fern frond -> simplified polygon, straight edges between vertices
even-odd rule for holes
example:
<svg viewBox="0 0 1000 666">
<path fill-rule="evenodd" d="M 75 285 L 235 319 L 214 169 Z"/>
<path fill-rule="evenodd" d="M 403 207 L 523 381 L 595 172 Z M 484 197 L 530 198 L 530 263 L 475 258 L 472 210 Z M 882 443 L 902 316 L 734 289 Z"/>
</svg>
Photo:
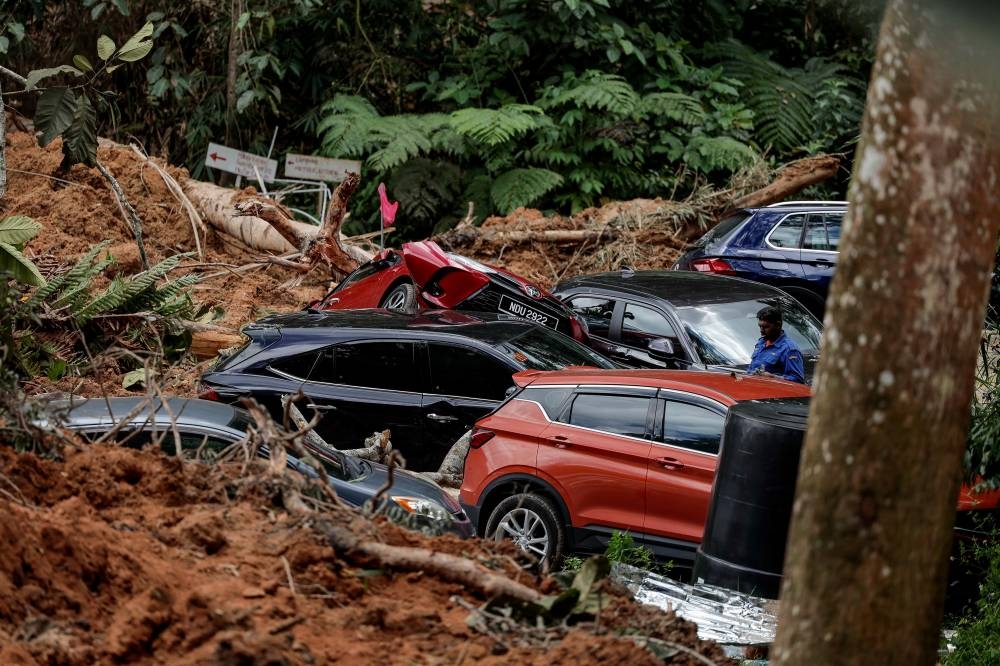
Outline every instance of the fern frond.
<svg viewBox="0 0 1000 666">
<path fill-rule="evenodd" d="M 111 241 L 102 241 L 86 252 L 67 272 L 51 278 L 46 285 L 36 290 L 26 305 L 30 308 L 36 307 L 51 296 L 64 290 L 74 290 L 82 280 L 89 286 L 89 281 L 98 273 L 114 261 L 109 257 L 100 263 L 100 267 L 96 272 L 92 272 L 94 261 L 98 253 L 109 245 Z"/>
<path fill-rule="evenodd" d="M 89 322 L 92 317 L 102 313 L 116 309 L 129 298 L 129 281 L 119 276 L 114 278 L 108 286 L 102 293 L 76 312 L 74 318 L 80 326 Z"/>
<path fill-rule="evenodd" d="M 491 196 L 498 210 L 505 215 L 519 207 L 530 205 L 563 183 L 563 178 L 560 174 L 546 169 L 534 168 L 517 168 L 506 172 L 497 177 L 491 188 Z"/>
<path fill-rule="evenodd" d="M 373 138 L 373 145 L 383 146 L 368 157 L 367 164 L 378 171 L 386 171 L 402 164 L 409 160 L 430 152 L 433 147 L 431 137 L 438 124 L 445 122 L 445 116 L 437 114 L 426 116 L 395 116 L 380 119 L 379 123 L 373 124 L 370 128 Z"/>
<path fill-rule="evenodd" d="M 569 89 L 562 91 L 550 100 L 546 100 L 546 105 L 559 106 L 572 103 L 578 106 L 605 111 L 620 116 L 631 116 L 639 105 L 640 97 L 629 83 L 619 75 L 596 71 L 588 71 Z"/>
<path fill-rule="evenodd" d="M 740 80 L 744 86 L 743 100 L 755 113 L 755 127 L 761 144 L 770 144 L 781 150 L 790 150 L 809 141 L 812 125 L 812 97 L 810 91 L 801 80 L 801 72 L 785 68 L 737 42 L 731 40 L 718 45 L 716 50 L 723 57 L 723 65 L 728 76 Z"/>
<path fill-rule="evenodd" d="M 758 153 L 748 145 L 730 137 L 710 137 L 699 135 L 692 138 L 688 145 L 688 151 L 695 151 L 701 157 L 704 172 L 719 168 L 734 170 L 751 163 L 759 158 Z"/>
<path fill-rule="evenodd" d="M 680 93 L 670 92 L 651 93 L 641 99 L 641 110 L 646 114 L 663 116 L 687 126 L 696 126 L 702 124 L 706 118 L 706 114 L 701 102 L 691 96 Z"/>
<path fill-rule="evenodd" d="M 544 115 L 542 110 L 536 106 L 517 104 L 509 104 L 497 109 L 486 109 L 478 108 L 462 109 L 451 114 L 451 126 L 459 135 L 467 136 L 480 143 L 493 147 L 510 141 L 539 126 L 539 117 Z"/>
<path fill-rule="evenodd" d="M 53 309 L 68 307 L 72 314 L 86 298 L 91 287 L 93 279 L 115 261 L 109 256 L 89 265 L 79 263 L 70 271 L 71 275 L 66 281 L 57 298 L 50 304 Z M 75 270 L 79 267 L 80 271 Z"/>
</svg>

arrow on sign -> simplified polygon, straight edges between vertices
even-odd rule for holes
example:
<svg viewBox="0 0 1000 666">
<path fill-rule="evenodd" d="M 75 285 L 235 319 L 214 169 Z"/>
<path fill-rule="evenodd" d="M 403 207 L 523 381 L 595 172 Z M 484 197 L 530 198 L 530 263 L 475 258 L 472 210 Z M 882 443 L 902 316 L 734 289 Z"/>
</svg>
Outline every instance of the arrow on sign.
<svg viewBox="0 0 1000 666">
<path fill-rule="evenodd" d="M 217 152 L 213 152 L 208 156 L 214 161 L 218 160 L 227 161 L 227 158 L 220 156 Z"/>
</svg>

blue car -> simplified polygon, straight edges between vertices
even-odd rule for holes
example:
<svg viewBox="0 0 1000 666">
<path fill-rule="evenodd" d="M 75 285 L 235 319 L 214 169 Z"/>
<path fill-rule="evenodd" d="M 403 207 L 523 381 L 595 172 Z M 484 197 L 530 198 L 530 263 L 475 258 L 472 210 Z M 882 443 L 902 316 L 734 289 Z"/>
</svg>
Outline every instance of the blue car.
<svg viewBox="0 0 1000 666">
<path fill-rule="evenodd" d="M 848 204 L 843 201 L 792 201 L 759 208 L 741 209 L 721 221 L 698 240 L 672 267 L 676 270 L 687 270 L 734 276 L 776 286 L 795 298 L 818 318 L 822 319 L 825 301 L 837 261 L 842 222 Z"/>
</svg>

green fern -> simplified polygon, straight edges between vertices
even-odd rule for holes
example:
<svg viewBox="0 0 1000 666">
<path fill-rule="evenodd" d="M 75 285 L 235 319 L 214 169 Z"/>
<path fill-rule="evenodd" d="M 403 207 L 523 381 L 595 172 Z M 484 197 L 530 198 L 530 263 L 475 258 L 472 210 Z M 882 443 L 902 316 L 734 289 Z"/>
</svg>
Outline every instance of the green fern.
<svg viewBox="0 0 1000 666">
<path fill-rule="evenodd" d="M 641 110 L 646 114 L 663 116 L 684 125 L 691 126 L 701 125 L 706 120 L 706 114 L 701 102 L 691 96 L 680 93 L 663 92 L 648 95 L 641 99 Z"/>
<path fill-rule="evenodd" d="M 760 157 L 758 153 L 748 145 L 729 137 L 709 137 L 700 135 L 692 138 L 687 147 L 687 154 L 689 163 L 696 164 L 704 171 L 710 171 L 716 169 L 725 169 L 734 170 L 752 163 Z"/>
<path fill-rule="evenodd" d="M 440 141 L 440 130 L 447 125 L 447 116 L 443 114 L 428 114 L 420 116 L 397 116 L 382 118 L 377 122 L 373 122 L 369 128 L 375 140 L 376 145 L 382 145 L 379 149 L 372 153 L 366 162 L 369 166 L 380 171 L 386 171 L 402 164 L 416 157 L 430 153 L 435 146 L 431 139 L 436 136 Z"/>
<path fill-rule="evenodd" d="M 640 98 L 631 85 L 620 75 L 591 70 L 586 72 L 573 86 L 560 92 L 554 98 L 545 101 L 545 106 L 560 106 L 572 103 L 578 106 L 607 112 L 620 116 L 631 116 L 640 105 Z"/>
<path fill-rule="evenodd" d="M 92 278 L 114 262 L 110 256 L 95 265 L 94 262 L 98 254 L 109 245 L 111 241 L 102 241 L 86 252 L 69 271 L 54 277 L 44 286 L 37 290 L 27 302 L 26 306 L 30 309 L 36 307 L 53 295 L 65 291 L 77 291 L 81 286 L 88 289 Z M 59 307 L 51 303 L 51 307 Z"/>
<path fill-rule="evenodd" d="M 562 184 L 563 178 L 560 174 L 546 169 L 534 168 L 515 168 L 502 174 L 495 179 L 491 189 L 491 196 L 498 210 L 505 215 L 519 207 L 530 205 Z"/>
<path fill-rule="evenodd" d="M 770 145 L 782 151 L 799 149 L 808 144 L 818 131 L 816 99 L 820 97 L 831 79 L 840 78 L 847 86 L 843 112 L 847 116 L 860 115 L 861 100 L 856 92 L 863 82 L 842 65 L 817 58 L 812 60 L 802 69 L 783 67 L 738 42 L 731 40 L 718 45 L 713 51 L 721 58 L 727 75 L 743 83 L 743 102 L 754 112 L 754 122 L 757 139 L 761 145 Z"/>
<path fill-rule="evenodd" d="M 468 108 L 451 113 L 451 126 L 459 134 L 491 147 L 506 143 L 540 126 L 546 119 L 542 110 L 536 106 L 517 104 L 509 104 L 497 109 Z"/>
</svg>

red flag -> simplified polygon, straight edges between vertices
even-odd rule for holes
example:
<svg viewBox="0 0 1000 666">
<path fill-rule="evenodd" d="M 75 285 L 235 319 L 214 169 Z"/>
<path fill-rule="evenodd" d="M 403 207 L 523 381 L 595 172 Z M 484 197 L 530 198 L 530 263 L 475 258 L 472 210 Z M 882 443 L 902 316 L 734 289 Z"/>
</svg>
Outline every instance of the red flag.
<svg viewBox="0 0 1000 666">
<path fill-rule="evenodd" d="M 382 221 L 382 228 L 390 227 L 394 224 L 396 213 L 400 202 L 390 202 L 386 193 L 386 188 L 384 183 L 380 183 L 377 188 L 380 200 L 380 206 Z"/>
</svg>

